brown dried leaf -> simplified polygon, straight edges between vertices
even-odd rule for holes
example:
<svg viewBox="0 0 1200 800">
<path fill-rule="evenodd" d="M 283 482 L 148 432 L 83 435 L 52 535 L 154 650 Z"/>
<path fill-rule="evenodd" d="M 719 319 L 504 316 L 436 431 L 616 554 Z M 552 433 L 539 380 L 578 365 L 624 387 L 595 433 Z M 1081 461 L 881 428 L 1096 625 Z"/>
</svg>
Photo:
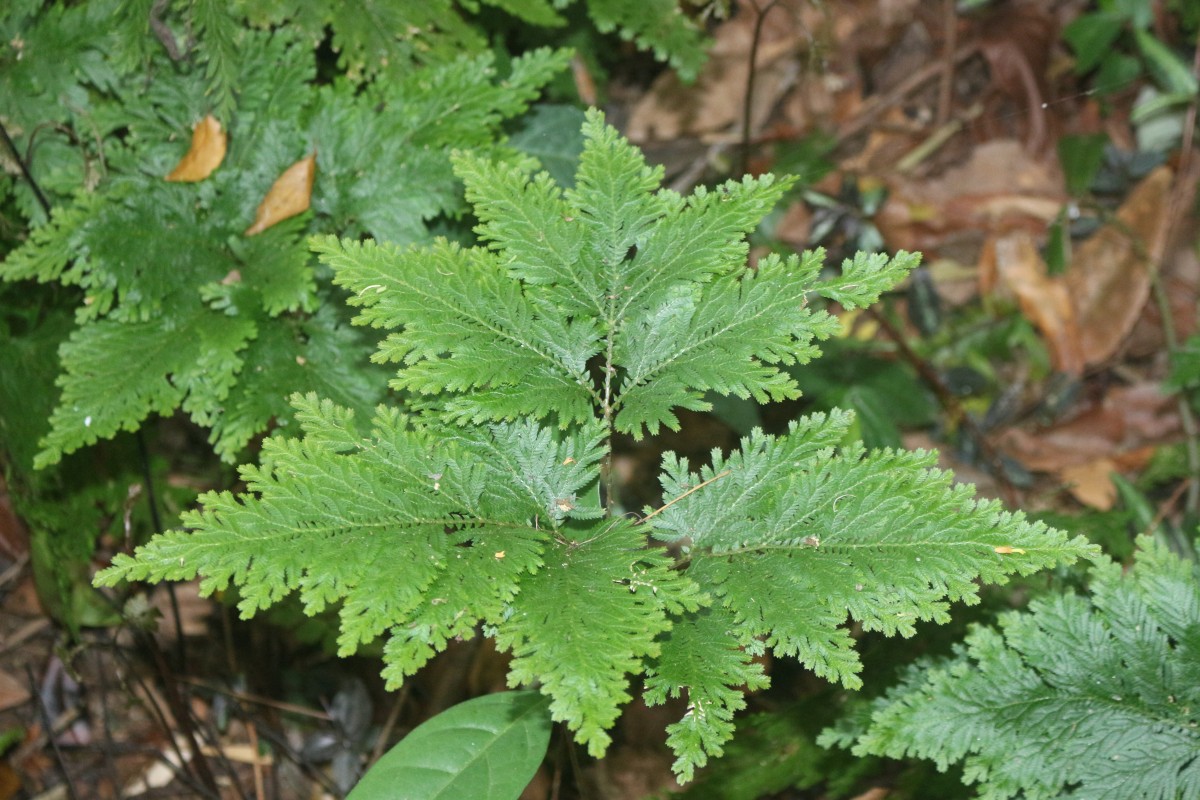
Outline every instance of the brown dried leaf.
<svg viewBox="0 0 1200 800">
<path fill-rule="evenodd" d="M 22 705 L 30 699 L 31 695 L 29 690 L 25 683 L 5 671 L 0 670 L 0 710 L 7 710 Z"/>
<path fill-rule="evenodd" d="M 164 179 L 173 182 L 198 182 L 205 179 L 220 166 L 225 156 L 227 147 L 227 136 L 218 120 L 211 115 L 207 115 L 194 126 L 192 140 L 190 148 L 173 170 Z"/>
<path fill-rule="evenodd" d="M 253 236 L 284 220 L 302 213 L 309 208 L 316 167 L 316 153 L 314 152 L 289 167 L 274 183 L 257 209 L 254 223 L 245 232 L 245 236 Z"/>
<path fill-rule="evenodd" d="M 981 264 L 981 276 L 995 275 L 997 280 L 1010 289 L 1016 296 L 1024 314 L 1039 330 L 1048 347 L 1053 364 L 1058 371 L 1077 376 L 1083 373 L 1084 362 L 1079 331 L 1071 298 L 1063 282 L 1047 275 L 1047 268 L 1031 236 L 1023 231 L 1014 231 L 1007 234 L 990 237 L 985 244 Z"/>
<path fill-rule="evenodd" d="M 932 179 L 916 179 L 895 175 L 888 176 L 890 194 L 875 221 L 890 247 L 924 251 L 929 259 L 942 247 L 955 248 L 959 260 L 970 264 L 978 250 L 972 250 L 983 242 L 981 232 L 1005 232 L 1019 227 L 1040 236 L 1058 215 L 1065 200 L 1062 177 L 1054 166 L 1033 156 L 1015 139 L 1003 139 L 986 142 L 974 148 L 966 162 Z"/>
<path fill-rule="evenodd" d="M 1167 211 L 1172 174 L 1166 166 L 1154 170 L 1134 188 L 1116 214 L 1115 221 L 1106 225 L 1076 249 L 1066 283 L 1076 307 L 1085 361 L 1089 365 L 1104 362 L 1114 355 L 1137 321 L 1150 292 L 1153 267 L 1150 254 L 1161 253 L 1169 215 Z"/>
<path fill-rule="evenodd" d="M 1013 428 L 998 436 L 997 445 L 1028 468 L 1039 471 L 1061 473 L 1064 469 L 1104 458 L 1113 461 L 1121 471 L 1141 468 L 1154 450 L 1152 446 L 1179 435 L 1180 423 L 1174 398 L 1163 393 L 1156 383 L 1146 382 L 1110 390 L 1101 402 L 1092 406 L 1068 421 L 1034 432 Z"/>
<path fill-rule="evenodd" d="M 1101 458 L 1081 464 L 1066 467 L 1059 471 L 1059 476 L 1073 497 L 1084 505 L 1103 511 L 1111 510 L 1117 498 L 1117 489 L 1111 478 L 1111 474 L 1117 470 L 1116 464 L 1109 458 Z"/>
</svg>

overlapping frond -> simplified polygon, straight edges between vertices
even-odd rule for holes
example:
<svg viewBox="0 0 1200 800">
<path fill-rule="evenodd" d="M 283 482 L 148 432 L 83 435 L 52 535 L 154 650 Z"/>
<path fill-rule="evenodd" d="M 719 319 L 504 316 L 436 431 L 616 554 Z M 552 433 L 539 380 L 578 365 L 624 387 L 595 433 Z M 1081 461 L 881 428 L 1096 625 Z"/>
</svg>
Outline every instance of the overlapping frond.
<svg viewBox="0 0 1200 800">
<path fill-rule="evenodd" d="M 1193 563 L 1176 558 L 1163 546 L 1144 536 L 1135 564 L 1125 575 L 1120 565 L 1106 561 L 1093 568 L 1090 597 L 1068 594 L 1036 599 L 1028 612 L 1012 612 L 1001 618 L 998 628 L 976 628 L 950 659 L 923 663 L 911 670 L 901 684 L 875 702 L 865 727 L 848 726 L 823 733 L 822 742 L 852 747 L 855 752 L 901 757 L 912 755 L 935 760 L 943 770 L 952 762 L 963 763 L 965 781 L 978 784 L 981 798 L 1152 798 L 1164 800 L 1200 795 L 1200 690 L 1200 638 L 1194 621 L 1200 617 L 1200 577 Z"/>
<path fill-rule="evenodd" d="M 316 391 L 365 413 L 384 395 L 387 378 L 367 361 L 374 341 L 365 331 L 348 332 L 345 311 L 325 281 L 318 280 L 304 236 L 334 227 L 347 235 L 367 234 L 403 242 L 427 239 L 426 221 L 461 206 L 450 161 L 450 147 L 492 148 L 502 120 L 522 111 L 567 59 L 567 53 L 542 49 L 513 60 L 507 80 L 497 81 L 490 54 L 460 59 L 403 80 L 362 87 L 342 82 L 323 89 L 314 85 L 315 64 L 311 46 L 287 31 L 262 32 L 235 25 L 227 9 L 206 1 L 189 10 L 201 22 L 194 63 L 155 56 L 156 80 L 111 81 L 107 73 L 83 71 L 93 87 L 114 93 L 129 145 L 106 155 L 107 178 L 62 200 L 50 219 L 0 265 L 0 279 L 33 279 L 79 286 L 85 298 L 76 311 L 80 326 L 61 353 L 63 397 L 37 463 L 44 465 L 120 430 L 135 430 L 149 415 L 181 409 L 210 430 L 215 451 L 230 461 L 274 419 L 287 419 L 290 392 Z M 256 207 L 282 171 L 316 149 L 317 173 L 311 212 L 283 221 L 252 237 L 243 235 Z M 163 179 L 183 153 L 183 135 L 216 102 L 230 145 L 221 166 L 201 183 L 174 183 Z M 66 26 L 61 33 L 101 51 L 118 46 L 120 37 L 87 34 L 85 22 L 109 4 L 101 2 L 67 12 L 51 9 L 35 29 L 49 36 L 55 22 Z M 0 68 L 0 75 L 33 101 L 41 97 L 34 77 Z M 89 125 L 117 124 L 115 108 L 102 105 Z"/>
<path fill-rule="evenodd" d="M 123 579 L 180 579 L 201 576 L 204 593 L 237 585 L 242 613 L 249 616 L 296 590 L 308 611 L 315 613 L 331 604 L 340 604 L 342 651 L 349 652 L 395 627 L 400 641 L 413 641 L 413 626 L 443 640 L 462 631 L 458 618 L 494 620 L 500 603 L 516 594 L 519 576 L 541 566 L 543 549 L 554 531 L 571 518 L 594 516 L 593 510 L 566 508 L 557 500 L 581 492 L 594 477 L 599 451 L 594 433 L 555 440 L 526 422 L 476 430 L 474 442 L 414 428 L 404 416 L 380 411 L 368 435 L 359 435 L 351 411 L 312 395 L 294 398 L 304 439 L 270 438 L 264 445 L 261 466 L 241 469 L 250 494 L 238 498 L 227 492 L 206 494 L 203 510 L 186 515 L 184 523 L 193 530 L 161 535 L 129 557 L 119 557 L 100 579 L 108 584 Z M 527 491 L 495 492 L 490 487 L 510 474 L 513 464 L 497 463 L 488 450 L 515 453 Z M 424 612 L 453 600 L 457 605 L 433 614 L 440 622 L 435 626 Z M 488 592 L 462 591 L 487 584 Z M 466 552 L 479 548 L 488 558 Z M 409 655 L 409 669 L 419 660 Z"/>
<path fill-rule="evenodd" d="M 951 474 L 936 470 L 934 454 L 919 452 L 865 451 L 858 444 L 837 447 L 852 419 L 843 411 L 828 417 L 817 415 L 791 425 L 788 434 L 776 438 L 755 432 L 730 456 L 714 453 L 711 466 L 696 475 L 674 457 L 664 462 L 664 490 L 671 501 L 654 520 L 655 537 L 680 543 L 692 562 L 687 574 L 733 618 L 726 630 L 726 648 L 755 648 L 759 640 L 779 655 L 794 656 L 819 675 L 852 688 L 860 686 L 858 657 L 843 626 L 849 617 L 867 629 L 911 636 L 918 620 L 946 621 L 949 601 L 977 602 L 977 580 L 1003 582 L 1009 574 L 1025 574 L 1094 552 L 1081 537 L 1070 541 L 1066 535 L 1002 510 L 997 502 L 975 500 L 970 485 L 951 485 Z M 689 741 L 705 750 L 718 731 L 696 731 Z M 715 674 L 720 668 L 699 650 L 691 655 Z"/>
</svg>

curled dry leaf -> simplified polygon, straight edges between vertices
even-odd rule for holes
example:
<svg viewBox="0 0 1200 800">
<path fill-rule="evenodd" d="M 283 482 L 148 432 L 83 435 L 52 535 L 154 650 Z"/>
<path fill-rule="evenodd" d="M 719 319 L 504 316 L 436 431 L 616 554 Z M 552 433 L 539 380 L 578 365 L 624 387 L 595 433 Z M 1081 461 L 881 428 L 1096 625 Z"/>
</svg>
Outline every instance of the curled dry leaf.
<svg viewBox="0 0 1200 800">
<path fill-rule="evenodd" d="M 1079 330 L 1070 296 L 1064 283 L 1047 275 L 1047 268 L 1031 236 L 1023 231 L 1017 230 L 1003 235 L 989 237 L 984 246 L 980 268 L 981 282 L 985 284 L 995 280 L 1010 289 L 1016 297 L 1025 316 L 1037 327 L 1045 341 L 1055 368 L 1068 374 L 1077 376 L 1083 373 L 1084 362 Z"/>
<path fill-rule="evenodd" d="M 165 179 L 172 182 L 198 182 L 205 179 L 220 166 L 225 156 L 227 147 L 227 136 L 218 120 L 211 115 L 207 115 L 194 126 L 192 140 L 189 150 Z"/>
<path fill-rule="evenodd" d="M 304 212 L 309 208 L 316 167 L 316 153 L 314 152 L 289 167 L 274 183 L 257 209 L 254 223 L 245 232 L 245 236 L 253 236 L 284 220 Z"/>
<path fill-rule="evenodd" d="M 1070 493 L 1081 503 L 1101 511 L 1112 510 L 1117 498 L 1117 488 L 1111 478 L 1111 474 L 1118 471 L 1118 465 L 1110 458 L 1101 458 L 1095 460 L 1063 468 L 1058 474 Z"/>
<path fill-rule="evenodd" d="M 890 248 L 922 250 L 931 259 L 943 248 L 957 253 L 960 261 L 969 264 L 986 231 L 1005 232 L 1020 228 L 1040 236 L 1060 212 L 1066 199 L 1061 175 L 1053 165 L 1029 153 L 1020 142 L 1012 139 L 988 141 L 974 148 L 970 157 L 965 163 L 947 170 L 935 179 L 917 179 L 901 175 L 888 176 L 890 195 L 875 220 Z"/>
<path fill-rule="evenodd" d="M 1115 215 L 1116 219 L 1075 249 L 1073 262 L 1065 280 L 1077 307 L 1085 361 L 1089 364 L 1101 363 L 1114 355 L 1141 315 L 1143 307 L 1149 297 L 1153 272 L 1152 254 L 1161 254 L 1169 216 L 1167 212 L 1172 173 L 1168 167 L 1160 167 L 1148 175 L 1133 190 Z"/>
</svg>

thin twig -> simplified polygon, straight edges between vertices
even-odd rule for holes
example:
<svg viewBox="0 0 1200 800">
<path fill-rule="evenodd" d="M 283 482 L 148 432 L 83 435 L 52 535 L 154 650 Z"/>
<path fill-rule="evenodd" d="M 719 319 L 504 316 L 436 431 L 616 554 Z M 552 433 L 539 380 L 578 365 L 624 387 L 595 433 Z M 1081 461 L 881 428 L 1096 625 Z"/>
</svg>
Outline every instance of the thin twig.
<svg viewBox="0 0 1200 800">
<path fill-rule="evenodd" d="M 961 425 L 969 439 L 977 445 L 984 461 L 990 466 L 1006 503 L 1011 507 L 1017 507 L 1017 491 L 1007 474 L 1007 470 L 1000 455 L 992 446 L 983 432 L 942 378 L 929 362 L 914 351 L 903 335 L 886 316 L 870 307 L 866 312 L 880 327 L 896 346 L 904 360 L 916 370 L 920 378 L 931 388 L 943 409 L 950 418 Z"/>
<path fill-rule="evenodd" d="M 113 753 L 115 742 L 112 732 L 111 725 L 112 716 L 108 704 L 109 685 L 108 680 L 108 671 L 100 661 L 100 650 L 94 646 L 91 650 L 100 684 L 100 700 L 102 717 L 102 729 L 104 733 L 104 739 L 102 750 L 106 771 L 113 790 L 114 796 L 121 791 L 121 785 Z"/>
<path fill-rule="evenodd" d="M 407 700 L 411 683 L 406 681 L 402 686 L 375 741 L 370 757 L 370 764 L 378 761 L 386 749 L 388 740 L 399 718 L 403 706 Z"/>
<path fill-rule="evenodd" d="M 761 10 L 755 0 L 749 0 L 757 15 L 754 28 L 749 58 L 748 70 L 743 109 L 743 115 L 741 135 L 741 154 L 740 175 L 746 175 L 749 170 L 751 139 L 750 129 L 753 100 L 757 70 L 757 55 L 759 50 L 762 30 L 766 16 L 779 2 L 779 0 L 771 0 Z"/>
<path fill-rule="evenodd" d="M 149 453 L 143 428 L 139 427 L 135 434 L 147 500 L 149 507 L 154 535 L 161 534 L 164 530 L 160 513 L 158 499 L 150 465 Z M 177 672 L 183 670 L 188 662 L 180 609 L 174 582 L 167 582 L 166 587 L 168 593 L 175 631 L 175 667 Z"/>
<path fill-rule="evenodd" d="M 874 100 L 864 105 L 857 115 L 839 128 L 836 134 L 837 141 L 844 141 L 857 135 L 871 125 L 880 114 L 899 103 L 934 77 L 941 75 L 950 65 L 957 66 L 979 53 L 979 45 L 973 44 L 960 46 L 954 53 L 952 59 L 936 61 L 927 65 L 911 75 L 883 95 L 875 95 Z"/>
<path fill-rule="evenodd" d="M 331 718 L 329 714 L 322 711 L 318 711 L 294 704 L 274 700 L 258 695 L 239 691 L 218 686 L 199 679 L 187 677 L 179 677 L 177 681 L 193 686 L 243 702 L 251 703 L 266 706 L 283 712 L 313 718 L 328 722 Z"/>
<path fill-rule="evenodd" d="M 731 474 L 731 470 L 727 469 L 719 473 L 686 491 L 653 511 L 641 519 L 643 523 L 662 512 L 672 505 L 678 502 L 693 493 L 718 480 Z"/>
<path fill-rule="evenodd" d="M 954 54 L 957 47 L 957 27 L 956 0 L 943 0 L 944 45 L 943 50 L 944 65 L 940 78 L 938 104 L 936 118 L 937 126 L 945 125 L 950 119 L 953 101 L 953 86 L 955 65 Z"/>
<path fill-rule="evenodd" d="M 32 695 L 36 698 L 36 702 L 39 718 L 52 749 L 56 763 L 60 770 L 64 779 L 68 795 L 73 800 L 79 800 L 79 795 L 74 784 L 64 758 L 58 744 L 55 729 L 36 679 L 30 666 L 26 664 L 26 673 Z"/>
<path fill-rule="evenodd" d="M 5 126 L 0 121 L 0 137 L 16 162 L 24 178 L 31 188 L 39 204 L 48 218 L 51 212 L 51 206 L 46 196 L 33 176 L 28 165 L 17 149 Z"/>
</svg>

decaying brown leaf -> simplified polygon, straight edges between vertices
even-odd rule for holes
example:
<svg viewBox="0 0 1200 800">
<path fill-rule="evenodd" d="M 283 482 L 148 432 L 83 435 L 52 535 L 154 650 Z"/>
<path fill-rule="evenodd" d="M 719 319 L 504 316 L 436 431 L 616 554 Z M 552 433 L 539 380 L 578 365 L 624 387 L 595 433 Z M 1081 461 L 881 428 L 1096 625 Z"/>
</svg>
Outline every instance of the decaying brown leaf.
<svg viewBox="0 0 1200 800">
<path fill-rule="evenodd" d="M 1055 166 L 1029 153 L 1018 140 L 1003 139 L 990 141 L 975 147 L 967 161 L 932 180 L 893 175 L 888 177 L 890 194 L 875 222 L 891 248 L 923 251 L 930 257 L 945 248 L 966 252 L 959 259 L 967 264 L 987 231 L 1004 232 L 1019 228 L 1040 236 L 1059 213 L 1066 198 L 1061 175 Z"/>
<path fill-rule="evenodd" d="M 1059 476 L 1072 496 L 1082 504 L 1101 511 L 1111 510 L 1117 500 L 1117 489 L 1110 476 L 1117 471 L 1117 466 L 1110 458 L 1101 458 L 1081 464 L 1066 467 L 1059 471 Z"/>
<path fill-rule="evenodd" d="M 188 151 L 165 179 L 172 182 L 198 182 L 205 179 L 220 166 L 225 156 L 227 147 L 227 136 L 220 123 L 211 115 L 207 115 L 194 126 L 191 145 Z"/>
<path fill-rule="evenodd" d="M 1087 364 L 1099 364 L 1114 355 L 1135 324 L 1150 293 L 1153 265 L 1151 254 L 1162 253 L 1169 215 L 1167 209 L 1172 178 L 1171 170 L 1164 166 L 1150 173 L 1131 192 L 1111 222 L 1074 250 L 1073 262 L 1066 278 L 1068 288 L 1075 303 L 1081 332 L 1084 357 Z"/>
<path fill-rule="evenodd" d="M 295 163 L 282 173 L 272 186 L 257 209 L 254 223 L 245 232 L 245 236 L 253 236 L 284 220 L 304 212 L 309 208 L 316 167 L 316 152 Z"/>
<path fill-rule="evenodd" d="M 1046 266 L 1030 234 L 1020 230 L 989 238 L 984 246 L 980 268 L 981 278 L 987 283 L 994 279 L 1011 290 L 1016 297 L 1024 314 L 1041 332 L 1056 370 L 1075 376 L 1082 374 L 1084 365 L 1083 352 L 1074 308 L 1066 286 L 1062 281 L 1048 276 Z"/>
<path fill-rule="evenodd" d="M 1158 384 L 1150 381 L 1110 389 L 1100 401 L 1085 408 L 1073 418 L 1050 427 L 1034 431 L 1010 428 L 998 436 L 995 443 L 1000 449 L 1030 469 L 1059 475 L 1067 483 L 1071 482 L 1071 470 L 1104 460 L 1113 465 L 1111 471 L 1129 471 L 1144 468 L 1156 445 L 1179 436 L 1180 424 L 1175 398 L 1163 392 Z"/>
</svg>

